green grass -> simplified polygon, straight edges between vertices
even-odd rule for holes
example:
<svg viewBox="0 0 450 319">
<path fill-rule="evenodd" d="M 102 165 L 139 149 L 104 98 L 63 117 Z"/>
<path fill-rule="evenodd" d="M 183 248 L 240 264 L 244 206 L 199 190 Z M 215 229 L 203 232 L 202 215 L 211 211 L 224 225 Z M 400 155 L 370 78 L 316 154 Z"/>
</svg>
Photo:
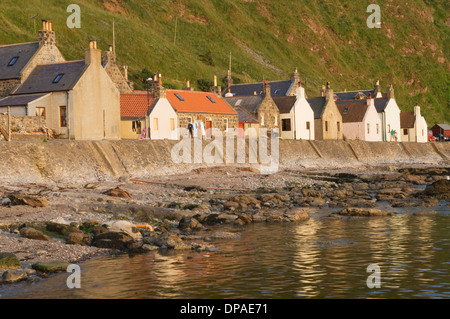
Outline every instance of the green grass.
<svg viewBox="0 0 450 319">
<path fill-rule="evenodd" d="M 229 54 L 232 53 L 232 75 L 241 82 L 288 79 L 294 68 L 298 67 L 302 80 L 306 81 L 308 97 L 318 96 L 321 84 L 329 80 L 335 90 L 350 90 L 371 88 L 378 78 L 385 92 L 390 82 L 394 84 L 397 100 L 402 110 L 411 111 L 418 102 L 430 127 L 436 122 L 450 122 L 449 61 L 450 57 L 449 2 L 444 0 L 410 0 L 408 4 L 383 0 L 372 1 L 326 0 L 311 1 L 301 0 L 264 0 L 252 1 L 230 0 L 100 0 L 94 1 L 78 0 L 82 13 L 81 29 L 66 28 L 67 6 L 73 1 L 51 0 L 1 0 L 0 5 L 0 44 L 36 41 L 32 17 L 37 15 L 36 29 L 40 28 L 40 19 L 52 19 L 59 47 L 66 59 L 82 59 L 90 37 L 96 39 L 100 48 L 105 50 L 112 41 L 112 19 L 116 24 L 116 49 L 119 63 L 128 65 L 131 79 L 136 81 L 136 88 L 143 89 L 139 74 L 143 69 L 163 74 L 163 83 L 174 88 L 183 88 L 187 79 L 195 86 L 198 79 L 212 79 L 215 74 L 220 80 L 226 75 Z M 375 2 L 381 6 L 382 29 L 368 29 L 366 7 Z M 175 16 L 177 18 L 177 40 L 174 45 Z M 264 64 L 255 59 L 255 54 L 263 58 Z M 246 51 L 243 46 L 248 47 L 254 54 Z M 107 9 L 120 7 L 120 11 Z"/>
</svg>

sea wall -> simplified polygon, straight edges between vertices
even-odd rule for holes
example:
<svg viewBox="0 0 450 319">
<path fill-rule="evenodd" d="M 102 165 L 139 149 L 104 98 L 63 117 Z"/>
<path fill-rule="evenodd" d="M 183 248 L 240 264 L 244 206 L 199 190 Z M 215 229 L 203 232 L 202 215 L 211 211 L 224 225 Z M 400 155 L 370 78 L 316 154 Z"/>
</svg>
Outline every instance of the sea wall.
<svg viewBox="0 0 450 319">
<path fill-rule="evenodd" d="M 248 146 L 245 164 L 208 164 L 200 163 L 194 164 L 174 163 L 171 157 L 171 151 L 178 141 L 145 141 L 131 140 L 109 141 L 81 141 L 53 140 L 46 142 L 40 141 L 0 141 L 0 184 L 49 183 L 80 184 L 99 181 L 113 181 L 126 178 L 149 178 L 163 175 L 187 173 L 197 168 L 210 166 L 231 165 L 249 166 L 260 168 L 260 164 L 248 164 Z M 367 165 L 425 164 L 430 165 L 450 165 L 450 143 L 405 143 L 346 141 L 307 141 L 279 140 L 279 169 L 285 169 L 353 167 Z M 209 144 L 204 142 L 204 147 Z"/>
</svg>

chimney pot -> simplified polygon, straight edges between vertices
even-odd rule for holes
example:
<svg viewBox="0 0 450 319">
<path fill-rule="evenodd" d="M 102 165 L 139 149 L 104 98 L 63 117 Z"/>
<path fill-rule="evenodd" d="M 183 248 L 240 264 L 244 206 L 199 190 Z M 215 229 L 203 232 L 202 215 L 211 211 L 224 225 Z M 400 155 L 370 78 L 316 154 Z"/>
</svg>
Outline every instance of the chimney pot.
<svg viewBox="0 0 450 319">
<path fill-rule="evenodd" d="M 190 88 L 190 81 L 188 80 L 186 84 L 187 88 Z"/>
<path fill-rule="evenodd" d="M 217 77 L 218 76 L 214 75 L 214 87 L 217 87 Z"/>
<path fill-rule="evenodd" d="M 48 21 L 47 23 L 48 29 L 48 31 L 52 31 L 52 21 Z"/>
</svg>

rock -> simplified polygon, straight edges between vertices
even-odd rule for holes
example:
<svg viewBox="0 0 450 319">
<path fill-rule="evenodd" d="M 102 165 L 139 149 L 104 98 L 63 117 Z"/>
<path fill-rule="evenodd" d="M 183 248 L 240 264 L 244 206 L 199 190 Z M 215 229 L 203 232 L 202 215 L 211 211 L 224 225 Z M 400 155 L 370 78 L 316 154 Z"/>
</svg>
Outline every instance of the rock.
<svg viewBox="0 0 450 319">
<path fill-rule="evenodd" d="M 21 264 L 19 260 L 14 254 L 10 253 L 8 253 L 0 252 L 0 269 L 13 269 L 20 268 L 21 266 Z"/>
<path fill-rule="evenodd" d="M 240 238 L 242 237 L 238 234 L 229 232 L 222 231 L 218 231 L 214 233 L 206 236 L 204 237 L 204 241 L 209 242 L 217 240 L 235 240 Z"/>
<path fill-rule="evenodd" d="M 129 192 L 119 187 L 115 187 L 117 188 L 111 189 L 109 190 L 103 193 L 103 194 L 114 197 L 125 198 L 132 198 Z"/>
<path fill-rule="evenodd" d="M 422 196 L 432 197 L 436 198 L 440 200 L 449 200 L 450 196 L 450 180 L 446 179 L 441 179 L 427 186 L 425 190 L 422 192 Z"/>
<path fill-rule="evenodd" d="M 92 241 L 92 239 L 90 235 L 82 232 L 70 232 L 65 235 L 65 239 L 67 244 L 73 244 L 85 246 L 86 245 L 90 245 Z"/>
<path fill-rule="evenodd" d="M 43 232 L 33 228 L 29 227 L 24 227 L 20 229 L 20 235 L 25 238 L 36 240 L 51 241 L 53 241 L 53 239 L 43 233 Z"/>
<path fill-rule="evenodd" d="M 218 216 L 218 219 L 226 221 L 224 222 L 226 223 L 233 223 L 237 218 L 237 216 L 232 214 L 227 214 L 223 213 Z"/>
<path fill-rule="evenodd" d="M 161 249 L 167 249 L 182 250 L 191 249 L 191 246 L 185 244 L 179 236 L 179 235 L 172 233 L 163 233 L 162 235 L 149 237 L 144 238 L 144 243 L 150 245 L 155 245 L 159 247 Z"/>
<path fill-rule="evenodd" d="M 248 215 L 244 214 L 242 214 L 236 219 L 234 223 L 238 225 L 248 225 L 252 223 L 253 221 L 252 217 Z"/>
<path fill-rule="evenodd" d="M 12 269 L 5 271 L 2 276 L 2 279 L 4 282 L 11 283 L 17 282 L 23 280 L 27 278 L 27 273 L 25 270 L 21 269 Z"/>
<path fill-rule="evenodd" d="M 107 228 L 103 226 L 95 226 L 94 228 L 93 226 L 91 233 L 95 236 L 96 236 L 103 233 L 108 232 L 108 228 Z"/>
<path fill-rule="evenodd" d="M 122 250 L 126 250 L 129 244 L 133 242 L 133 238 L 125 233 L 107 231 L 109 232 L 102 233 L 95 236 L 92 245 L 101 248 L 117 249 Z"/>
<path fill-rule="evenodd" d="M 38 271 L 47 273 L 50 272 L 62 271 L 66 271 L 69 264 L 68 262 L 55 260 L 53 261 L 39 262 L 32 264 L 32 268 Z"/>
<path fill-rule="evenodd" d="M 181 231 L 190 232 L 203 229 L 204 228 L 203 226 L 196 218 L 188 216 L 183 216 L 179 223 L 178 227 Z"/>
<path fill-rule="evenodd" d="M 159 249 L 159 247 L 155 245 L 153 245 L 145 244 L 141 246 L 141 250 L 144 251 L 154 251 Z"/>
<path fill-rule="evenodd" d="M 436 213 L 436 211 L 434 210 L 422 210 L 424 211 L 414 212 L 413 215 L 416 216 L 426 216 L 435 215 Z"/>
<path fill-rule="evenodd" d="M 48 200 L 44 197 L 16 194 L 12 194 L 7 197 L 11 200 L 10 204 L 14 206 L 17 205 L 26 205 L 34 207 L 48 207 Z"/>
<path fill-rule="evenodd" d="M 232 201 L 228 201 L 224 203 L 224 209 L 227 210 L 235 210 L 239 209 L 240 205 L 239 203 Z"/>
<path fill-rule="evenodd" d="M 365 217 L 380 216 L 391 216 L 395 214 L 395 213 L 385 211 L 377 209 L 369 208 L 346 208 L 339 212 L 338 214 L 342 216 L 361 216 Z"/>
<path fill-rule="evenodd" d="M 187 186 L 183 189 L 188 192 L 191 191 L 195 190 L 193 191 L 203 192 L 207 192 L 207 189 L 204 188 L 200 186 Z"/>
<path fill-rule="evenodd" d="M 304 197 L 322 197 L 322 194 L 319 192 L 315 190 L 306 188 L 302 188 L 301 193 L 302 193 Z"/>
<path fill-rule="evenodd" d="M 435 207 L 439 206 L 439 200 L 435 198 L 427 198 L 423 200 L 420 205 L 422 207 Z"/>
<path fill-rule="evenodd" d="M 111 224 L 109 228 L 110 233 L 111 232 L 122 232 L 130 236 L 134 239 L 137 239 L 142 238 L 142 235 L 136 226 L 132 223 L 128 221 L 119 220 L 121 221 L 116 221 Z"/>
<path fill-rule="evenodd" d="M 197 243 L 192 243 L 191 245 L 191 249 L 200 252 L 204 251 L 209 252 L 215 251 L 219 249 L 215 247 L 214 246 L 201 244 Z"/>
<path fill-rule="evenodd" d="M 253 214 L 252 218 L 252 222 L 255 223 L 266 222 L 266 217 L 263 213 L 259 212 L 255 214 Z"/>
<path fill-rule="evenodd" d="M 203 218 L 201 222 L 206 225 L 212 226 L 214 225 L 226 223 L 226 219 L 220 218 L 218 214 L 210 214 Z M 196 218 L 197 216 L 198 215 L 194 216 Z"/>
<path fill-rule="evenodd" d="M 65 224 L 63 224 L 52 222 L 47 222 L 46 225 L 46 230 L 50 232 L 53 232 L 59 234 L 63 236 L 71 232 L 82 232 L 76 227 Z"/>
<path fill-rule="evenodd" d="M 284 214 L 284 221 L 293 222 L 300 222 L 308 220 L 310 218 L 310 214 L 305 210 L 300 208 L 292 208 L 294 209 L 287 210 Z"/>
<path fill-rule="evenodd" d="M 230 201 L 235 202 L 239 204 L 252 205 L 259 205 L 260 203 L 260 201 L 253 197 L 244 195 L 239 195 L 241 196 L 237 196 L 230 198 Z"/>
</svg>

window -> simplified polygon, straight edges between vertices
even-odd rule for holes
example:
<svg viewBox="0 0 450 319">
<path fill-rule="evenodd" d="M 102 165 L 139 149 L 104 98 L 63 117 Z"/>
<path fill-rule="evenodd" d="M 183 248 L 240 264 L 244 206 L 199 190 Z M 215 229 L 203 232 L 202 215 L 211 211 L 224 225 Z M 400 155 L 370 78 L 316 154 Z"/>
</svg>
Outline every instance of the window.
<svg viewBox="0 0 450 319">
<path fill-rule="evenodd" d="M 376 124 L 376 129 L 378 135 L 379 133 L 379 124 Z"/>
<path fill-rule="evenodd" d="M 207 98 L 212 102 L 210 103 L 214 103 L 215 105 L 216 102 L 212 97 L 207 95 Z"/>
<path fill-rule="evenodd" d="M 325 121 L 325 131 L 328 132 L 328 121 Z"/>
<path fill-rule="evenodd" d="M 403 129 L 403 133 L 404 135 L 408 135 L 408 129 Z"/>
<path fill-rule="evenodd" d="M 337 122 L 337 131 L 340 132 L 340 122 Z"/>
<path fill-rule="evenodd" d="M 175 93 L 174 94 L 180 101 L 184 101 L 184 100 L 179 94 Z"/>
<path fill-rule="evenodd" d="M 58 83 L 64 75 L 63 73 L 59 74 L 58 74 L 53 81 L 53 83 Z"/>
<path fill-rule="evenodd" d="M 261 117 L 261 126 L 264 126 L 264 114 L 262 114 Z"/>
<path fill-rule="evenodd" d="M 153 130 L 158 130 L 158 118 L 154 118 L 153 123 L 154 121 L 154 125 Z"/>
<path fill-rule="evenodd" d="M 142 130 L 141 132 L 141 121 L 132 121 L 132 131 L 136 133 L 137 134 L 141 134 Z"/>
<path fill-rule="evenodd" d="M 46 117 L 45 107 L 36 107 L 35 110 L 36 116 L 41 117 L 42 117 L 45 121 Z"/>
<path fill-rule="evenodd" d="M 343 112 L 343 114 L 347 114 L 348 112 L 348 108 L 345 108 Z"/>
<path fill-rule="evenodd" d="M 291 131 L 291 119 L 282 119 L 282 131 Z"/>
<path fill-rule="evenodd" d="M 174 118 L 170 118 L 170 129 L 171 131 L 175 130 L 175 123 Z"/>
<path fill-rule="evenodd" d="M 274 125 L 277 126 L 278 126 L 278 117 L 275 115 Z"/>
<path fill-rule="evenodd" d="M 66 106 L 60 106 L 60 127 L 67 127 L 67 110 Z"/>
<path fill-rule="evenodd" d="M 228 122 L 229 124 L 228 119 L 229 118 L 225 118 L 225 132 L 229 131 L 228 130 L 228 124 L 229 126 Z"/>
<path fill-rule="evenodd" d="M 308 120 L 306 123 L 306 129 L 309 130 L 310 130 L 310 123 Z"/>
<path fill-rule="evenodd" d="M 370 125 L 371 124 L 367 123 L 367 134 L 370 134 Z"/>
<path fill-rule="evenodd" d="M 422 128 L 422 136 L 424 136 L 424 130 Z"/>
<path fill-rule="evenodd" d="M 17 61 L 19 57 L 17 56 L 16 56 L 12 58 L 8 64 L 8 66 L 13 66 Z"/>
<path fill-rule="evenodd" d="M 280 89 L 276 89 L 278 90 L 275 90 L 274 95 L 276 95 L 280 94 L 281 90 L 280 92 Z"/>
</svg>

